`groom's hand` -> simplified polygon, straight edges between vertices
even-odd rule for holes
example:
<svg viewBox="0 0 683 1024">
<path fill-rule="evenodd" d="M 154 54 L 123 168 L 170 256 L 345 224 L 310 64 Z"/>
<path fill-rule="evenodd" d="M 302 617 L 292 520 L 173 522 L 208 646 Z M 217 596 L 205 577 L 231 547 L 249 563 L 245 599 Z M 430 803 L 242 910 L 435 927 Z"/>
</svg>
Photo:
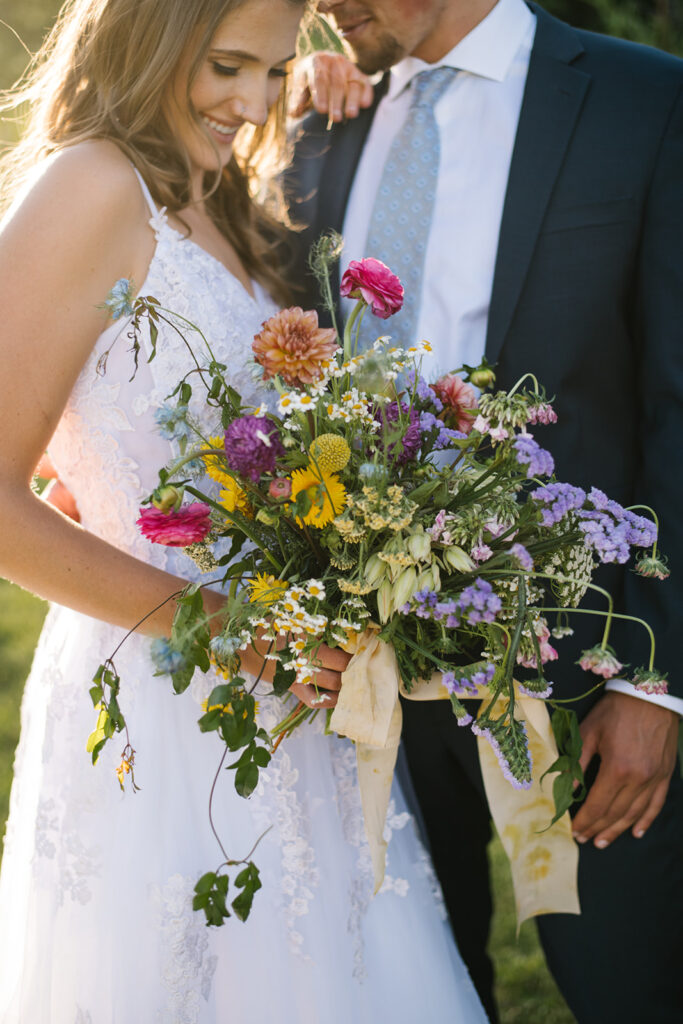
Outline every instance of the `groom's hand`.
<svg viewBox="0 0 683 1024">
<path fill-rule="evenodd" d="M 301 117 L 313 106 L 318 113 L 327 114 L 329 123 L 340 122 L 345 118 L 356 118 L 361 108 L 369 107 L 373 103 L 374 94 L 371 80 L 361 72 L 353 62 L 343 55 L 325 51 L 318 51 L 296 62 L 289 112 L 292 117 Z"/>
<path fill-rule="evenodd" d="M 594 841 L 594 845 L 602 850 L 630 827 L 635 838 L 641 838 L 660 812 L 665 801 L 676 760 L 680 716 L 665 708 L 618 692 L 607 692 L 588 714 L 580 726 L 583 743 L 581 762 L 584 773 L 594 756 L 600 757 L 599 771 L 585 802 L 573 821 L 573 833 L 578 842 Z"/>
</svg>

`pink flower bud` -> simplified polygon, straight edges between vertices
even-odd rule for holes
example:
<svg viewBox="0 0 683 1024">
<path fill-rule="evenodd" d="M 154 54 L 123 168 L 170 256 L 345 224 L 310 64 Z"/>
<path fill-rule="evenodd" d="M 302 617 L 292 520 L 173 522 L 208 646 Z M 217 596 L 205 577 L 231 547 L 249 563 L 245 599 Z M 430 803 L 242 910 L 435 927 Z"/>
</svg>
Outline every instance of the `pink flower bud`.
<svg viewBox="0 0 683 1024">
<path fill-rule="evenodd" d="M 284 477 L 279 477 L 272 480 L 269 485 L 269 495 L 276 500 L 286 500 L 291 496 L 292 486 L 291 479 Z"/>
</svg>

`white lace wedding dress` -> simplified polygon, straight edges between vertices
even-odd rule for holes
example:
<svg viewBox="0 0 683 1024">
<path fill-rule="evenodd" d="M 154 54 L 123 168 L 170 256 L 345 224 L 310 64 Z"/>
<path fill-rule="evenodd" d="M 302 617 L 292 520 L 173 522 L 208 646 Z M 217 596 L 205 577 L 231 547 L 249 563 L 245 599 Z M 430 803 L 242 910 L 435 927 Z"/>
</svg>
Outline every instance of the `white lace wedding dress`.
<svg viewBox="0 0 683 1024">
<path fill-rule="evenodd" d="M 209 928 L 191 906 L 193 885 L 202 872 L 216 868 L 222 859 L 209 828 L 206 805 L 222 749 L 215 735 L 201 735 L 196 723 L 213 680 L 197 675 L 189 692 L 175 697 L 168 676 L 154 676 L 146 637 L 132 636 L 115 660 L 123 680 L 121 698 L 136 755 L 137 794 L 121 793 L 114 771 L 124 742 L 117 736 L 93 768 L 84 745 L 96 719 L 88 692 L 93 671 L 117 646 L 124 631 L 59 606 L 51 606 L 26 687 L 0 888 L 0 1020 L 5 1024 L 162 1024 L 372 1024 L 377 1021 L 478 1024 L 486 1019 L 446 923 L 432 871 L 397 786 L 390 810 L 387 877 L 380 895 L 371 899 L 371 873 L 356 783 L 354 748 L 349 741 L 321 735 L 322 724 L 302 729 L 281 746 L 249 801 L 235 795 L 232 773 L 222 771 L 214 802 L 216 825 L 231 855 L 244 856 L 264 829 L 272 827 L 255 854 L 264 881 L 246 925 L 232 917 L 221 929 Z M 154 362 L 142 359 L 134 381 L 126 330 L 118 323 L 103 333 L 81 374 L 49 449 L 60 475 L 76 498 L 85 528 L 139 558 L 190 579 L 200 575 L 186 555 L 144 541 L 135 525 L 140 500 L 155 486 L 157 470 L 172 454 L 154 426 L 153 413 L 190 366 L 186 350 L 175 333 L 161 330 Z M 202 326 L 237 389 L 257 404 L 260 398 L 247 362 L 251 338 L 275 307 L 257 288 L 255 299 L 210 255 L 174 230 L 147 194 L 157 245 L 142 292 Z M 261 700 L 259 716 L 266 727 L 274 725 L 280 708 L 269 698 Z M 97 358 L 115 341 L 104 377 L 96 373 Z"/>
</svg>

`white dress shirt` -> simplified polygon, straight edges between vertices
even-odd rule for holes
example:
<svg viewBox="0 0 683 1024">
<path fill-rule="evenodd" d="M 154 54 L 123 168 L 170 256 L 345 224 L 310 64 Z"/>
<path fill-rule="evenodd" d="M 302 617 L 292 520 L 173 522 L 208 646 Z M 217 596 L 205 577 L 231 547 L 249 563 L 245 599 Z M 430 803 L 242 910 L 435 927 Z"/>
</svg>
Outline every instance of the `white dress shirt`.
<svg viewBox="0 0 683 1024">
<path fill-rule="evenodd" d="M 509 171 L 536 28 L 536 18 L 523 0 L 500 0 L 488 15 L 438 63 L 430 65 L 415 57 L 407 57 L 392 68 L 387 92 L 378 106 L 357 169 L 347 207 L 343 232 L 345 240 L 342 269 L 353 259 L 375 255 L 364 250 L 375 199 L 391 144 L 404 122 L 410 106 L 411 81 L 421 70 L 442 65 L 458 68 L 458 74 L 435 105 L 434 112 L 440 131 L 441 155 L 433 218 L 426 250 L 421 309 L 418 320 L 418 338 L 427 338 L 435 350 L 430 361 L 425 361 L 424 372 L 429 380 L 465 364 L 477 366 L 484 354 L 495 263 Z M 615 679 L 606 686 L 667 707 L 683 715 L 683 698 L 642 695 L 631 683 Z M 391 331 L 390 320 L 382 329 Z M 347 299 L 345 313 L 353 305 Z"/>
</svg>

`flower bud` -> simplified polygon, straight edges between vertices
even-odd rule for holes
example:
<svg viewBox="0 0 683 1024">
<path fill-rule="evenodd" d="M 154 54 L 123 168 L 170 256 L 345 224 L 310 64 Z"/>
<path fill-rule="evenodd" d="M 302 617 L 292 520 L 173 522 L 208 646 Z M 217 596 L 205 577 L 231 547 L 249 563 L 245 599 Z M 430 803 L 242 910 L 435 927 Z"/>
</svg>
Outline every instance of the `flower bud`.
<svg viewBox="0 0 683 1024">
<path fill-rule="evenodd" d="M 412 533 L 409 537 L 407 543 L 408 550 L 411 556 L 416 561 L 426 561 L 429 559 L 431 550 L 431 541 L 429 535 L 422 530 Z"/>
<path fill-rule="evenodd" d="M 443 554 L 443 558 L 446 565 L 451 570 L 463 573 L 470 572 L 475 568 L 475 564 L 466 552 L 460 546 L 453 546 L 444 550 Z"/>
<path fill-rule="evenodd" d="M 268 490 L 271 497 L 277 500 L 286 500 L 291 496 L 292 484 L 290 479 L 286 477 L 277 477 L 270 482 Z"/>
<path fill-rule="evenodd" d="M 152 503 L 156 508 L 165 513 L 178 510 L 182 504 L 184 489 L 169 485 L 160 488 L 155 491 L 153 496 Z"/>
<path fill-rule="evenodd" d="M 440 590 L 440 573 L 437 565 L 433 564 L 430 567 L 422 571 L 419 575 L 417 582 L 416 590 L 420 591 L 425 590 L 429 590 L 437 592 Z"/>
<path fill-rule="evenodd" d="M 387 567 L 386 563 L 379 558 L 377 554 L 373 554 L 368 560 L 365 566 L 364 575 L 367 582 L 374 586 L 378 586 L 386 574 Z"/>
<path fill-rule="evenodd" d="M 397 610 L 409 601 L 418 589 L 418 576 L 414 567 L 407 567 L 399 576 L 392 588 L 392 600 L 393 610 Z"/>
<path fill-rule="evenodd" d="M 392 586 L 389 580 L 385 579 L 380 586 L 377 592 L 378 612 L 381 624 L 387 622 L 391 613 L 392 605 Z"/>
<path fill-rule="evenodd" d="M 496 377 L 494 371 L 490 368 L 484 367 L 473 370 L 469 375 L 469 382 L 476 387 L 480 389 L 491 387 L 495 384 Z"/>
<path fill-rule="evenodd" d="M 256 517 L 257 520 L 267 526 L 275 526 L 278 521 L 278 517 L 267 510 L 268 509 L 263 508 L 257 512 Z"/>
</svg>

